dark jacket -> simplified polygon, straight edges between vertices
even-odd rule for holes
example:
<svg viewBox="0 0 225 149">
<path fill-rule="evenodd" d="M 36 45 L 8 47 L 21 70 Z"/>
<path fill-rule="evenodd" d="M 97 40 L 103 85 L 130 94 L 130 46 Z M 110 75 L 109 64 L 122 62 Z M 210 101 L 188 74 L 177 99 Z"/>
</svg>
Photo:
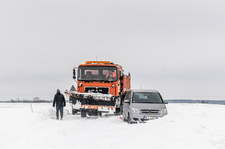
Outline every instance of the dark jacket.
<svg viewBox="0 0 225 149">
<path fill-rule="evenodd" d="M 66 106 L 66 102 L 64 96 L 65 95 L 63 95 L 59 92 L 57 92 L 54 98 L 53 104 L 53 108 L 54 107 L 56 103 L 57 108 L 59 106 Z"/>
</svg>

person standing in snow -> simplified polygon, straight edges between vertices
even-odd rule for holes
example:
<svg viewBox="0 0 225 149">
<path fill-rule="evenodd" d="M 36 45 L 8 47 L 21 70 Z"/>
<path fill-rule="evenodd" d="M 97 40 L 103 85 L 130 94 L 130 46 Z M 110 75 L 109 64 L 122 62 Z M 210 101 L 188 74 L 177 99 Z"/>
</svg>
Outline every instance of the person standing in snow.
<svg viewBox="0 0 225 149">
<path fill-rule="evenodd" d="M 67 106 L 66 105 L 66 102 L 64 97 L 65 96 L 61 94 L 59 89 L 57 89 L 57 92 L 54 98 L 53 105 L 54 108 L 56 104 L 56 118 L 59 119 L 59 111 L 60 113 L 61 119 L 62 121 L 63 115 L 63 107 Z"/>
</svg>

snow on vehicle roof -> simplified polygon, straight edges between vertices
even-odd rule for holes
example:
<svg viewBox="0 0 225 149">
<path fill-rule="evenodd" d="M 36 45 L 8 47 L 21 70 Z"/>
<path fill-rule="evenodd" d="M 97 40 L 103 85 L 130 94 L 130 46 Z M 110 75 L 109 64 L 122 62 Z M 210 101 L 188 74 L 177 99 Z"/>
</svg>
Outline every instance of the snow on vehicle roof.
<svg viewBox="0 0 225 149">
<path fill-rule="evenodd" d="M 147 92 L 160 93 L 156 90 L 146 89 L 132 89 L 133 92 Z"/>
</svg>

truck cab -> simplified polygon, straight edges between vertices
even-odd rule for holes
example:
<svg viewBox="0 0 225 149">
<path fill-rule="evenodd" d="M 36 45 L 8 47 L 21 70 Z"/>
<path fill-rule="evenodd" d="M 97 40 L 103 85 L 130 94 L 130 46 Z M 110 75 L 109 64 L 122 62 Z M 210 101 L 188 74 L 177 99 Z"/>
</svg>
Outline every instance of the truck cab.
<svg viewBox="0 0 225 149">
<path fill-rule="evenodd" d="M 78 76 L 77 91 L 81 93 L 86 93 L 90 92 L 95 93 L 110 94 L 116 97 L 119 96 L 120 88 L 120 83 L 119 76 L 120 78 L 121 69 L 117 66 L 113 64 L 108 63 L 104 64 L 99 64 L 85 63 L 87 64 L 80 65 L 78 68 Z"/>
<path fill-rule="evenodd" d="M 77 102 L 80 104 L 80 109 L 82 117 L 85 117 L 87 112 L 90 115 L 98 115 L 98 113 L 109 112 L 113 112 L 115 113 L 120 111 L 123 103 L 124 98 L 126 94 L 130 89 L 130 75 L 125 75 L 122 66 L 113 63 L 109 61 L 86 61 L 86 62 L 78 66 L 77 70 L 74 69 L 74 74 L 73 78 L 77 79 L 77 88 L 76 92 L 70 92 L 70 100 L 73 106 L 76 107 L 78 112 Z M 77 76 L 76 74 L 77 71 Z"/>
</svg>

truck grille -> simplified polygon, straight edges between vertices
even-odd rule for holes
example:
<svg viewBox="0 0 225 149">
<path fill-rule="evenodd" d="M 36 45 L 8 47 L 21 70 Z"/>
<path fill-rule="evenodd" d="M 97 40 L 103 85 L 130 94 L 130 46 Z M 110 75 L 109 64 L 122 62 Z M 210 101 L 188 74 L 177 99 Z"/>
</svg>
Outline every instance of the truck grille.
<svg viewBox="0 0 225 149">
<path fill-rule="evenodd" d="M 159 110 L 153 110 L 147 109 L 143 109 L 142 111 L 141 109 L 141 113 L 147 113 L 154 114 L 158 114 L 159 112 Z"/>
<path fill-rule="evenodd" d="M 85 87 L 85 91 L 86 93 L 91 92 L 96 93 L 109 94 L 109 88 L 107 87 Z"/>
</svg>

